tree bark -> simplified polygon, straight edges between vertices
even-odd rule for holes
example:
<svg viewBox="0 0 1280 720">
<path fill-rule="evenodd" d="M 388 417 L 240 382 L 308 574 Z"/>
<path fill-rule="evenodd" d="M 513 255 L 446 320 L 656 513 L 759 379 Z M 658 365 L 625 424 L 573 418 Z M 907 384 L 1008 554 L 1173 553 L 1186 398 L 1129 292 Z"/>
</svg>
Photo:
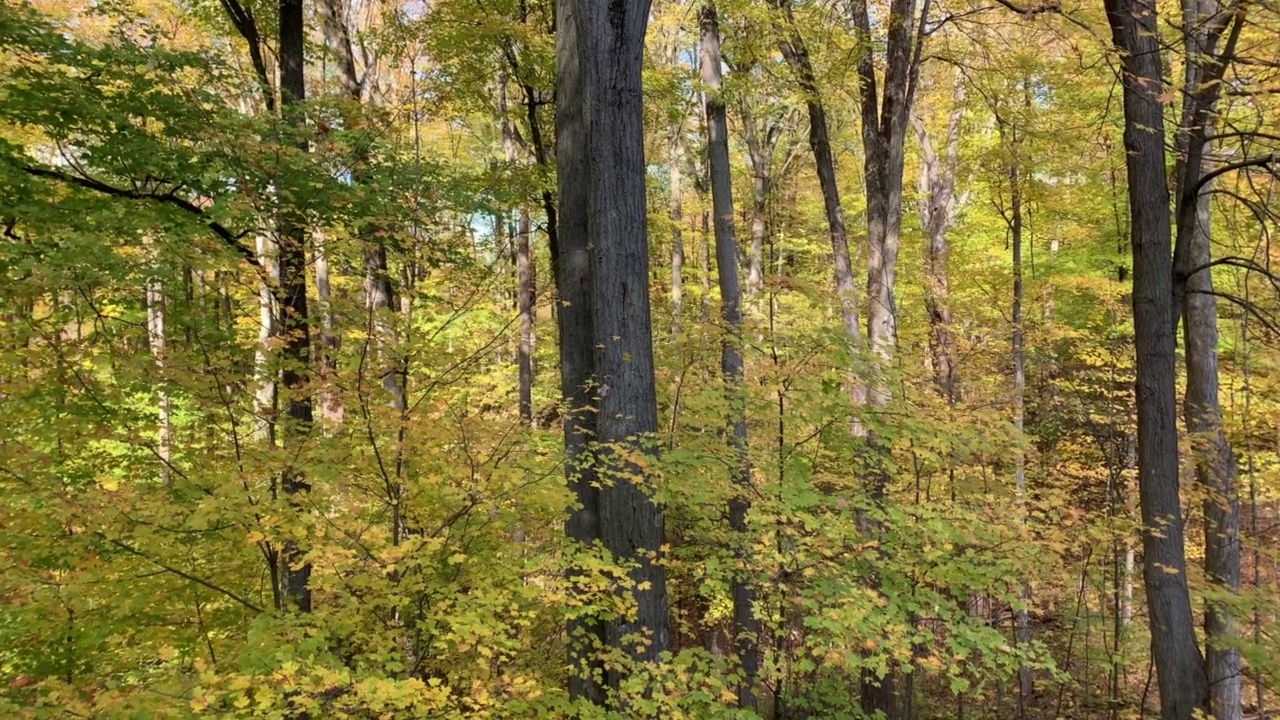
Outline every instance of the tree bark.
<svg viewBox="0 0 1280 720">
<path fill-rule="evenodd" d="M 286 410 L 287 420 L 282 437 L 286 448 L 306 436 L 313 422 L 309 365 L 311 358 L 307 296 L 306 231 L 294 209 L 286 207 L 281 210 L 278 226 L 280 279 L 277 298 L 281 313 L 281 330 L 284 336 L 282 382 L 287 394 Z M 287 126 L 300 127 L 303 122 L 300 105 L 305 99 L 304 59 L 305 29 L 302 0 L 279 0 L 279 42 L 281 109 Z M 301 612 L 310 612 L 312 599 L 309 584 L 311 566 L 297 540 L 285 540 L 282 551 L 281 566 L 284 598 Z M 300 468 L 289 465 L 281 474 L 281 486 L 290 504 L 300 517 L 303 498 L 311 488 Z M 303 142 L 299 149 L 307 149 Z"/>
<path fill-rule="evenodd" d="M 857 291 L 848 248 L 847 233 L 824 105 L 819 94 L 816 77 L 807 47 L 796 26 L 792 9 L 792 0 L 771 0 L 782 17 L 777 29 L 780 37 L 778 42 L 779 50 L 796 75 L 800 89 L 804 93 L 809 122 L 809 143 L 814 159 L 824 203 L 824 210 L 828 225 L 834 263 L 834 273 L 843 326 L 852 348 L 856 350 L 862 347 Z M 854 402 L 860 405 L 865 399 L 865 386 L 855 379 L 852 390 Z"/>
<path fill-rule="evenodd" d="M 1235 594 L 1241 590 L 1239 467 L 1225 433 L 1219 396 L 1217 305 L 1209 263 L 1212 259 L 1210 194 L 1207 187 L 1200 188 L 1218 95 L 1218 82 L 1233 52 L 1243 20 L 1234 20 L 1222 51 L 1217 49 L 1221 7 L 1217 0 L 1182 0 L 1184 39 L 1188 59 L 1185 69 L 1182 118 L 1177 139 L 1179 154 L 1176 171 L 1178 201 L 1175 243 L 1175 291 L 1183 284 L 1182 305 L 1186 376 L 1183 416 L 1192 444 L 1196 481 L 1204 495 L 1205 576 L 1221 589 Z M 1239 633 L 1228 605 L 1210 601 L 1205 606 L 1205 657 L 1211 715 L 1217 720 L 1241 720 L 1243 713 L 1243 664 L 1239 651 L 1232 647 Z"/>
<path fill-rule="evenodd" d="M 341 422 L 343 415 L 342 398 L 336 387 L 339 341 L 334 322 L 332 308 L 330 268 L 324 234 L 318 231 L 313 239 L 313 249 L 321 344 L 320 363 L 323 374 L 321 388 L 318 394 L 321 416 L 325 432 L 332 433 Z"/>
<path fill-rule="evenodd" d="M 553 246 L 558 298 L 561 386 L 564 405 L 564 439 L 566 454 L 566 479 L 573 498 L 564 530 L 570 541 L 589 547 L 600 540 L 598 472 L 588 443 L 594 431 L 593 390 L 595 370 L 592 292 L 591 237 L 588 233 L 590 168 L 589 125 L 586 109 L 585 64 L 593 60 L 582 48 L 592 28 L 581 7 L 583 0 L 556 0 L 556 150 L 559 204 L 557 210 L 557 244 Z M 570 675 L 569 696 L 599 705 L 604 703 L 604 668 L 599 656 L 605 642 L 604 623 L 588 614 L 568 621 Z M 569 570 L 570 583 L 577 574 Z"/>
<path fill-rule="evenodd" d="M 739 707 L 755 710 L 757 706 L 754 687 L 759 670 L 759 625 L 755 615 L 755 588 L 744 573 L 750 565 L 746 549 L 749 545 L 747 518 L 750 509 L 751 470 L 748 458 L 745 388 L 744 384 L 742 296 L 738 273 L 738 255 L 734 217 L 726 109 L 720 94 L 722 81 L 719 25 L 714 4 L 706 2 L 700 10 L 700 65 L 707 119 L 709 172 L 714 216 L 714 227 L 719 286 L 721 297 L 721 319 L 725 326 L 721 352 L 721 366 L 730 408 L 728 423 L 736 460 L 733 470 L 733 480 L 737 490 L 728 505 L 730 527 L 738 536 L 739 546 L 736 552 L 741 568 L 732 581 L 733 620 L 732 635 L 744 676 L 737 689 Z"/>
<path fill-rule="evenodd" d="M 1187 579 L 1179 485 L 1173 296 L 1172 235 L 1165 164 L 1163 90 L 1156 7 L 1150 0 L 1104 0 L 1114 44 L 1121 54 L 1125 121 L 1125 143 L 1133 257 L 1133 301 L 1135 331 L 1137 386 L 1139 499 L 1143 524 L 1144 579 L 1149 607 L 1153 652 L 1163 720 L 1190 720 L 1197 711 L 1208 711 L 1208 684 L 1195 634 Z"/>
<path fill-rule="evenodd" d="M 925 303 L 930 325 L 929 343 L 936 387 L 950 406 L 959 403 L 962 395 L 955 339 L 953 334 L 949 296 L 949 277 L 948 268 L 949 246 L 947 235 L 955 216 L 955 178 L 958 159 L 959 127 L 962 118 L 965 89 L 963 78 L 958 77 L 955 86 L 955 102 L 947 124 L 945 156 L 940 159 L 934 149 L 922 119 L 913 115 L 913 124 L 921 150 L 922 159 L 919 210 L 921 223 L 929 239 L 926 261 Z"/>
<path fill-rule="evenodd" d="M 609 619 L 604 623 L 607 646 L 628 651 L 637 661 L 653 662 L 669 648 L 668 605 L 665 569 L 659 556 L 664 538 L 664 514 L 647 491 L 643 457 L 653 452 L 649 437 L 658 430 L 649 287 L 649 270 L 644 152 L 642 75 L 644 40 L 650 8 L 649 0 L 615 0 L 607 5 L 593 0 L 577 0 L 579 58 L 583 93 L 567 111 L 582 113 L 586 122 L 587 171 L 575 179 L 586 182 L 586 235 L 591 244 L 590 258 L 593 341 L 598 390 L 595 439 L 599 442 L 598 466 L 603 477 L 599 497 L 600 540 L 616 559 L 636 565 L 630 573 L 636 615 Z M 623 679 L 622 668 L 606 668 L 607 684 L 617 688 Z M 643 636 L 642 646 L 626 639 Z"/>
<path fill-rule="evenodd" d="M 172 445 L 171 402 L 165 377 L 166 355 L 165 301 L 162 283 L 158 274 L 158 258 L 155 246 L 149 237 L 143 237 L 144 249 L 148 254 L 153 274 L 147 278 L 145 292 L 149 348 L 158 373 L 157 382 L 157 442 L 156 455 L 161 464 L 159 475 L 165 487 L 172 486 Z"/>
<path fill-rule="evenodd" d="M 684 249 L 682 229 L 683 220 L 682 187 L 682 166 L 684 159 L 683 147 L 679 135 L 679 127 L 672 129 L 668 142 L 668 163 L 670 184 L 669 213 L 672 231 L 670 297 L 672 305 L 671 330 L 673 334 L 679 332 L 681 325 L 681 315 L 683 307 L 683 281 Z"/>
</svg>

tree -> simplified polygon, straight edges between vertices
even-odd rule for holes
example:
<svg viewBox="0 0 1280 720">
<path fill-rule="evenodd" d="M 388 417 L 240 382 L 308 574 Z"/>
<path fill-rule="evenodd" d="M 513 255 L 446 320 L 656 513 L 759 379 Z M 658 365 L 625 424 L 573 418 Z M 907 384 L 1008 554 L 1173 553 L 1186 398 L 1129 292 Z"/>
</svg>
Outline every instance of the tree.
<svg viewBox="0 0 1280 720">
<path fill-rule="evenodd" d="M 1152 645 L 1163 720 L 1190 720 L 1196 711 L 1207 711 L 1208 685 L 1202 656 L 1196 640 L 1189 597 L 1179 485 L 1177 440 L 1173 295 L 1172 232 L 1168 209 L 1169 193 L 1165 172 L 1163 85 L 1157 35 L 1157 13 L 1154 5 L 1138 0 L 1107 0 L 1106 9 L 1114 44 L 1121 55 L 1126 158 L 1133 265 L 1133 307 L 1137 366 L 1138 468 L 1140 505 L 1143 525 L 1144 577 L 1152 628 Z"/>
<path fill-rule="evenodd" d="M 728 503 L 730 529 L 741 535 L 741 543 L 747 543 L 747 516 L 750 510 L 751 470 L 748 458 L 746 404 L 744 385 L 742 294 L 738 273 L 738 249 L 735 231 L 726 106 L 721 96 L 722 85 L 719 25 L 715 5 L 707 1 L 700 10 L 700 71 L 704 90 L 708 139 L 708 162 L 713 205 L 715 244 L 721 305 L 720 317 L 725 326 L 725 336 L 721 343 L 721 368 L 729 406 L 728 433 L 737 460 L 732 471 L 737 491 Z M 733 618 L 732 635 L 744 676 L 736 691 L 740 707 L 754 709 L 757 705 L 754 687 L 759 671 L 759 624 L 755 616 L 755 590 L 749 579 L 739 572 L 732 585 Z M 740 548 L 737 554 L 745 567 L 749 565 L 745 550 Z"/>
<path fill-rule="evenodd" d="M 643 484 L 650 435 L 658 429 L 649 294 L 641 94 L 642 51 L 649 10 L 648 0 L 627 0 L 606 9 L 592 0 L 562 0 L 558 7 L 557 68 L 558 84 L 557 143 L 560 191 L 559 270 L 562 388 L 571 414 L 566 423 L 566 446 L 576 503 L 568 521 L 567 536 L 582 543 L 598 543 L 619 561 L 631 564 L 629 593 L 635 602 L 634 613 L 608 618 L 594 627 L 588 623 L 571 623 L 570 634 L 599 636 L 606 647 L 623 650 L 639 661 L 654 661 L 668 646 L 666 576 L 659 559 L 664 533 L 664 515 Z M 577 653 L 570 694 L 598 702 L 603 695 Z M 581 468 L 590 436 L 596 476 L 588 480 Z M 617 690 L 623 673 L 616 665 L 605 669 L 604 684 Z"/>
</svg>

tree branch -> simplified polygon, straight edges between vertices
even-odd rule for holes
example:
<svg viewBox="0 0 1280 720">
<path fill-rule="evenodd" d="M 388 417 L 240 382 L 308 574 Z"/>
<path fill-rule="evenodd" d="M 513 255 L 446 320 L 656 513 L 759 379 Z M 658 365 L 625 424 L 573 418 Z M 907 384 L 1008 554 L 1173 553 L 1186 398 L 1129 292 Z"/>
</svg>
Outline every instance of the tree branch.
<svg viewBox="0 0 1280 720">
<path fill-rule="evenodd" d="M 149 200 L 179 209 L 195 217 L 258 271 L 262 269 L 255 250 L 241 243 L 240 239 L 245 233 L 237 234 L 209 217 L 207 213 L 196 204 L 177 195 L 172 191 L 162 194 L 143 192 L 136 189 L 119 188 L 92 178 L 69 174 L 56 170 L 27 166 L 23 166 L 21 170 L 33 176 L 72 185 L 102 193 L 111 196 L 139 200 Z"/>
<path fill-rule="evenodd" d="M 107 543 L 154 564 L 164 570 L 225 596 L 258 613 L 263 612 L 262 608 L 245 598 L 232 591 L 167 564 L 123 542 L 108 538 L 102 532 L 94 532 L 97 536 Z"/>
</svg>

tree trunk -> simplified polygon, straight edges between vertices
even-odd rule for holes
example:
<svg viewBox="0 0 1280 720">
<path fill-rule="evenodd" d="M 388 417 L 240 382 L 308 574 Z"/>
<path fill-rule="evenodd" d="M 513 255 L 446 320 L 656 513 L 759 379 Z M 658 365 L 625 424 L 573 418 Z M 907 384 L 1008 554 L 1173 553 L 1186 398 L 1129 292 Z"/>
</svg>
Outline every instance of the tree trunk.
<svg viewBox="0 0 1280 720">
<path fill-rule="evenodd" d="M 807 48 L 796 26 L 790 0 L 773 0 L 775 6 L 782 15 L 782 22 L 779 26 L 779 50 L 796 75 L 801 90 L 804 94 L 809 118 L 809 141 L 817 172 L 832 246 L 835 280 L 843 325 L 851 346 L 855 350 L 861 347 L 861 336 L 857 292 L 848 248 L 847 233 L 824 105 L 818 92 L 816 77 Z M 851 391 L 856 405 L 865 401 L 865 389 L 860 381 L 855 380 Z"/>
<path fill-rule="evenodd" d="M 556 0 L 556 157 L 559 204 L 557 211 L 557 238 L 553 260 L 556 274 L 562 396 L 565 404 L 564 431 L 567 482 L 574 499 L 564 528 L 569 540 L 586 547 L 600 540 L 598 473 L 588 443 L 594 431 L 593 405 L 595 373 L 592 294 L 591 237 L 588 232 L 590 178 L 589 120 L 586 112 L 585 65 L 594 60 L 583 49 L 593 28 L 581 9 L 582 0 Z M 599 705 L 604 702 L 603 667 L 598 650 L 605 644 L 604 623 L 588 614 L 568 621 L 570 675 L 569 696 Z M 568 576 L 571 583 L 577 574 L 571 569 Z"/>
<path fill-rule="evenodd" d="M 1187 582 L 1182 514 L 1179 499 L 1178 441 L 1176 420 L 1175 353 L 1169 195 L 1165 168 L 1163 90 L 1156 9 L 1150 0 L 1104 0 L 1114 43 L 1122 56 L 1125 126 L 1124 132 L 1133 254 L 1133 302 L 1136 346 L 1139 500 L 1143 524 L 1144 574 L 1152 633 L 1153 659 L 1157 674 L 1162 720 L 1191 720 L 1195 712 L 1208 710 L 1208 686 L 1201 653 L 1196 640 Z"/>
<path fill-rule="evenodd" d="M 707 119 L 709 172 L 715 222 L 714 227 L 719 286 L 721 297 L 721 317 L 726 335 L 722 343 L 721 366 L 730 406 L 729 427 L 736 459 L 732 475 L 738 490 L 728 503 L 730 528 L 739 535 L 737 554 L 742 569 L 734 577 L 731 590 L 733 609 L 732 637 L 743 671 L 743 679 L 737 690 L 739 706 L 754 710 L 757 706 L 754 687 L 759 668 L 759 625 L 755 617 L 755 589 L 745 574 L 750 565 L 746 549 L 749 545 L 747 515 L 750 509 L 751 473 L 748 456 L 743 354 L 743 326 L 729 154 L 726 109 L 720 96 L 721 78 L 720 36 L 715 6 L 708 1 L 702 6 L 700 14 L 700 61 L 702 82 L 706 90 L 705 102 Z"/>
<path fill-rule="evenodd" d="M 148 253 L 153 273 L 146 281 L 146 305 L 149 348 L 158 373 L 157 382 L 157 440 L 156 455 L 161 465 L 159 474 L 164 486 L 172 486 L 172 446 L 171 403 L 165 376 L 166 356 L 165 304 L 163 286 L 158 274 L 158 259 L 154 244 L 149 237 L 143 237 L 144 249 Z"/>
<path fill-rule="evenodd" d="M 330 270 L 324 234 L 318 231 L 313 238 L 313 246 L 321 344 L 320 361 L 323 374 L 319 396 L 320 410 L 325 432 L 332 433 L 341 422 L 343 415 L 342 399 L 336 388 L 337 364 L 337 355 L 339 348 L 339 338 L 336 333 L 332 310 Z"/>
<path fill-rule="evenodd" d="M 273 446 L 276 441 L 275 427 L 278 383 L 278 370 L 271 354 L 271 342 L 279 333 L 279 310 L 276 300 L 276 288 L 279 283 L 279 268 L 275 242 L 265 234 L 259 234 L 256 239 L 257 257 L 261 268 L 258 283 L 258 296 L 259 318 L 258 341 L 255 347 L 254 373 L 255 377 L 254 406 L 256 419 L 254 435 L 258 442 Z"/>
<path fill-rule="evenodd" d="M 670 297 L 672 305 L 671 330 L 673 334 L 680 331 L 683 303 L 683 282 L 684 248 L 682 232 L 683 216 L 682 197 L 683 193 L 682 180 L 683 147 L 679 135 L 679 128 L 672 129 L 668 142 L 668 162 L 670 182 L 669 215 L 672 229 Z"/>
<path fill-rule="evenodd" d="M 954 220 L 955 180 L 958 157 L 959 127 L 963 114 L 964 80 L 958 76 L 955 87 L 955 101 L 947 126 L 945 158 L 940 159 L 933 147 L 922 119 L 913 115 L 913 124 L 922 154 L 919 207 L 921 223 L 929 239 L 926 264 L 925 303 L 930 325 L 929 342 L 935 382 L 941 395 L 952 406 L 961 400 L 961 391 L 956 345 L 951 325 L 948 264 L 949 248 L 947 233 Z"/>
<path fill-rule="evenodd" d="M 599 491 L 600 540 L 616 559 L 636 565 L 630 574 L 637 615 L 605 620 L 605 635 L 608 647 L 628 651 L 637 661 L 652 662 L 669 648 L 667 580 L 660 556 L 664 536 L 664 513 L 649 495 L 643 464 L 636 459 L 652 452 L 648 437 L 657 431 L 657 410 L 651 323 L 643 126 L 642 59 L 650 6 L 649 0 L 616 0 L 607 5 L 592 0 L 576 0 L 582 92 L 568 108 L 568 114 L 581 113 L 585 122 L 588 169 L 575 179 L 586 184 L 586 237 L 590 240 L 593 344 L 598 387 L 598 407 L 595 437 L 599 444 L 598 468 L 607 480 Z M 624 677 L 622 668 L 605 668 L 608 685 L 618 687 Z M 646 638 L 641 648 L 623 639 L 637 634 Z"/>
<path fill-rule="evenodd" d="M 1241 587 L 1240 522 L 1237 461 L 1225 434 L 1219 400 L 1217 311 L 1210 269 L 1189 276 L 1183 309 L 1186 374 L 1184 413 L 1187 430 L 1191 434 L 1196 480 L 1204 493 L 1205 574 L 1221 590 L 1238 593 Z M 1215 720 L 1238 720 L 1242 717 L 1243 669 L 1240 654 L 1232 645 L 1237 639 L 1236 623 L 1227 604 L 1209 601 L 1205 607 L 1206 662 L 1212 714 Z M 1210 229 L 1210 195 L 1200 195 L 1198 222 L 1188 245 L 1188 258 L 1193 267 L 1206 266 L 1211 258 Z"/>
<path fill-rule="evenodd" d="M 307 298 L 306 233 L 300 218 L 293 208 L 286 207 L 281 210 L 278 227 L 280 280 L 277 299 L 281 312 L 281 330 L 284 336 L 282 382 L 287 394 L 286 411 L 287 419 L 282 436 L 286 448 L 306 436 L 313 421 L 311 395 L 309 385 L 310 342 Z M 282 113 L 287 124 L 299 128 L 303 121 L 300 105 L 305 99 L 304 61 L 305 29 L 302 0 L 279 0 L 279 62 Z M 284 542 L 281 567 L 285 600 L 303 612 L 311 611 L 311 595 L 309 584 L 311 565 L 295 539 Z M 302 501 L 311 488 L 303 472 L 289 465 L 281 474 L 281 487 L 297 515 L 301 517 Z"/>
<path fill-rule="evenodd" d="M 1204 156 L 1208 151 L 1223 65 L 1233 53 L 1242 20 L 1236 20 L 1221 52 L 1216 49 L 1220 4 L 1215 0 L 1183 0 L 1184 40 L 1188 57 L 1185 69 L 1182 118 L 1178 134 L 1176 254 L 1175 286 L 1184 285 L 1182 304 L 1186 376 L 1183 415 L 1192 444 L 1196 481 L 1204 495 L 1205 575 L 1222 590 L 1237 594 L 1241 588 L 1239 474 L 1238 463 L 1224 432 L 1219 393 L 1217 308 L 1211 269 L 1207 267 L 1212 259 L 1210 194 L 1201 186 Z M 1215 720 L 1241 720 L 1243 713 L 1243 664 L 1238 650 L 1232 647 L 1237 638 L 1236 623 L 1226 603 L 1208 602 L 1205 608 L 1205 656 L 1211 714 Z"/>
<path fill-rule="evenodd" d="M 1025 335 L 1023 317 L 1024 277 L 1022 256 L 1023 246 L 1023 210 L 1022 175 L 1020 166 L 1018 129 L 1013 127 L 1010 139 L 1012 158 L 1008 171 L 1011 191 L 1009 226 L 1012 249 L 1013 281 L 1013 293 L 1011 315 L 1012 325 L 1013 399 L 1013 424 L 1019 435 L 1024 432 L 1025 412 Z M 1030 602 L 1030 586 L 1023 581 L 1020 594 L 1024 605 L 1014 612 L 1014 637 L 1018 646 L 1025 649 L 1030 643 L 1029 613 L 1025 604 Z M 1020 522 L 1026 523 L 1027 480 L 1025 451 L 1020 448 L 1015 453 L 1015 492 Z M 1032 690 L 1030 669 L 1024 664 L 1019 664 L 1018 705 L 1020 718 L 1026 716 L 1026 702 Z"/>
</svg>

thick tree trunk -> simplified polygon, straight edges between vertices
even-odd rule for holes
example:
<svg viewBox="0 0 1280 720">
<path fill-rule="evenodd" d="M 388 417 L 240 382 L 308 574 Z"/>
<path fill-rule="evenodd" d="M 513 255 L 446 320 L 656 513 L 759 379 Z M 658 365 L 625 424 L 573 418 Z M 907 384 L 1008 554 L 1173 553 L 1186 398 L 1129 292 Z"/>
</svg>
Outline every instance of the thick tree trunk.
<svg viewBox="0 0 1280 720">
<path fill-rule="evenodd" d="M 564 439 L 567 459 L 566 478 L 574 500 L 566 522 L 566 536 L 578 544 L 589 547 L 600 540 L 598 473 L 588 443 L 594 432 L 595 369 L 592 291 L 591 240 L 588 230 L 590 177 L 589 120 L 586 113 L 585 64 L 593 61 L 581 48 L 592 30 L 578 0 L 557 0 L 556 69 L 556 142 L 558 195 L 557 234 L 553 264 L 556 274 L 562 396 L 565 404 Z M 598 655 L 605 642 L 604 623 L 590 615 L 569 620 L 570 697 L 600 704 L 604 702 L 603 667 Z"/>
<path fill-rule="evenodd" d="M 600 537 L 606 549 L 618 560 L 636 563 L 631 575 L 636 616 L 612 618 L 604 623 L 607 646 L 629 651 L 637 661 L 653 662 L 669 648 L 667 580 L 660 553 L 664 537 L 664 514 L 647 491 L 644 466 L 633 458 L 652 452 L 649 435 L 657 431 L 657 411 L 651 324 L 643 124 L 642 59 L 650 6 L 649 0 L 617 0 L 607 5 L 591 0 L 577 0 L 579 56 L 583 93 L 569 111 L 585 115 L 589 167 L 577 180 L 587 182 L 586 234 L 591 244 L 591 306 L 598 403 L 595 439 L 600 443 L 597 466 L 607 479 L 599 491 Z M 605 668 L 609 685 L 617 687 L 623 679 L 622 670 Z M 640 648 L 623 639 L 638 634 L 646 643 Z"/>
<path fill-rule="evenodd" d="M 739 535 L 738 557 L 743 568 L 750 567 L 745 549 L 749 546 L 747 516 L 750 509 L 751 471 L 748 458 L 743 353 L 742 295 L 738 273 L 738 257 L 734 218 L 726 109 L 720 96 L 721 78 L 720 36 L 715 6 L 709 2 L 702 6 L 700 14 L 700 65 L 702 82 L 706 90 L 705 104 L 707 117 L 709 170 L 714 216 L 714 228 L 722 320 L 726 336 L 722 343 L 721 366 L 730 406 L 729 427 L 736 459 L 732 475 L 738 490 L 728 503 L 730 528 Z M 755 617 L 755 590 L 744 570 L 739 570 L 732 583 L 733 616 L 732 637 L 744 675 L 737 691 L 739 706 L 754 710 L 757 705 L 754 688 L 759 669 L 759 624 Z"/>
<path fill-rule="evenodd" d="M 1187 579 L 1179 485 L 1173 296 L 1173 269 L 1170 254 L 1172 242 L 1165 162 L 1163 88 L 1156 9 L 1151 0 L 1104 0 L 1114 43 L 1120 52 L 1123 71 L 1126 158 L 1133 253 L 1133 302 L 1135 331 L 1137 386 L 1139 497 L 1143 525 L 1144 577 L 1149 609 L 1153 651 L 1163 720 L 1191 720 L 1195 712 L 1208 710 L 1208 684 L 1194 629 Z"/>
</svg>

